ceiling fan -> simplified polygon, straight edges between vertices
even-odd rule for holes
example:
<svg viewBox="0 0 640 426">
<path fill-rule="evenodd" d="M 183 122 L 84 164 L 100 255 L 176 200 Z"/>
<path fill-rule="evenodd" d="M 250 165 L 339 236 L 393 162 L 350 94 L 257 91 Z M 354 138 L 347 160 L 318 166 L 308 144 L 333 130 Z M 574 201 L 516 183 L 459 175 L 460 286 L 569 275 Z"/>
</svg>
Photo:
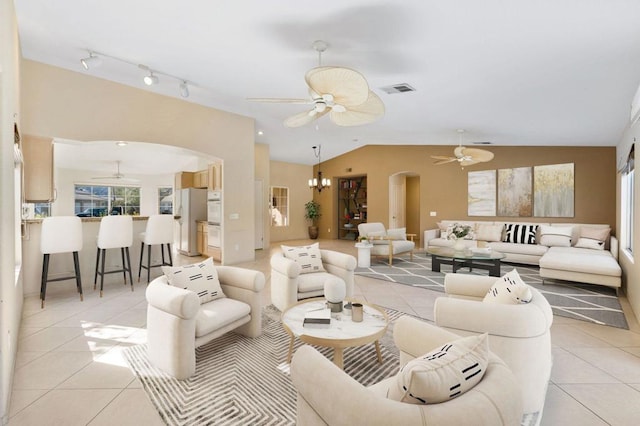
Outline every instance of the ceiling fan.
<svg viewBox="0 0 640 426">
<path fill-rule="evenodd" d="M 462 146 L 462 141 L 464 130 L 458 130 L 460 141 L 459 146 L 454 149 L 454 156 L 432 156 L 430 157 L 436 160 L 433 164 L 438 165 L 451 163 L 456 161 L 463 167 L 490 161 L 494 158 L 494 154 L 491 152 L 483 149 L 473 148 L 469 148 Z"/>
<path fill-rule="evenodd" d="M 113 174 L 109 176 L 100 176 L 92 177 L 92 179 L 99 180 L 118 180 L 124 182 L 139 182 L 139 180 L 137 179 L 124 177 L 126 176 L 120 172 L 120 165 L 121 161 L 119 160 L 117 161 L 116 162 L 116 173 Z"/>
<path fill-rule="evenodd" d="M 328 46 L 326 42 L 318 40 L 313 43 L 313 48 L 318 52 L 319 66 L 308 71 L 305 76 L 305 80 L 309 88 L 309 98 L 305 99 L 273 98 L 248 98 L 249 101 L 279 103 L 309 104 L 313 106 L 311 110 L 301 112 L 286 119 L 284 125 L 291 128 L 304 126 L 327 114 L 334 123 L 340 126 L 355 126 L 370 123 L 380 118 L 384 114 L 385 108 L 383 102 L 375 93 L 371 91 L 365 78 L 361 73 L 350 68 L 330 66 L 321 66 L 321 56 Z"/>
</svg>

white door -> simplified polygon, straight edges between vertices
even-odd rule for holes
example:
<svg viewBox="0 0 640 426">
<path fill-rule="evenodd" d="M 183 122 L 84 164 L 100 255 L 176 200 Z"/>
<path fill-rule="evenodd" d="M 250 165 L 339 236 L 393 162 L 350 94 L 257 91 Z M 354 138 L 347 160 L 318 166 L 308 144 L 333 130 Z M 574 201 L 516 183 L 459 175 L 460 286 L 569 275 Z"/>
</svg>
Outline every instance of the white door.
<svg viewBox="0 0 640 426">
<path fill-rule="evenodd" d="M 389 178 L 389 228 L 398 228 L 406 226 L 406 175 L 394 175 Z"/>
<path fill-rule="evenodd" d="M 254 214 L 255 222 L 255 249 L 264 249 L 264 211 L 265 207 L 264 203 L 263 184 L 262 180 L 257 180 L 254 182 L 255 200 L 254 206 L 255 210 Z"/>
</svg>

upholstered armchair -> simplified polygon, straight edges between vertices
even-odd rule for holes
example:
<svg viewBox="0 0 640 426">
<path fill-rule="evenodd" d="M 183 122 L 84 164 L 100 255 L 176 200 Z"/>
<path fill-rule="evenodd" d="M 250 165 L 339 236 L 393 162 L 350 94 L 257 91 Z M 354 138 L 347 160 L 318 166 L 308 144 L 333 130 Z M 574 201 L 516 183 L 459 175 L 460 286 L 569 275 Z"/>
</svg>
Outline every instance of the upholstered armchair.
<svg viewBox="0 0 640 426">
<path fill-rule="evenodd" d="M 324 283 L 329 279 L 338 279 L 344 281 L 346 297 L 352 297 L 354 285 L 354 273 L 357 263 L 355 257 L 347 254 L 329 250 L 319 249 L 321 260 L 324 271 L 308 273 L 303 273 L 300 263 L 288 258 L 281 252 L 275 253 L 270 259 L 271 271 L 271 301 L 279 310 L 283 311 L 301 299 L 324 296 Z"/>
<path fill-rule="evenodd" d="M 445 274 L 445 291 L 449 297 L 441 297 L 436 300 L 434 310 L 435 323 L 440 327 L 460 335 L 468 335 L 488 333 L 490 349 L 504 360 L 514 374 L 521 387 L 524 413 L 528 419 L 525 424 L 538 424 L 541 420 L 552 364 L 550 330 L 553 320 L 553 314 L 549 303 L 539 291 L 530 286 L 532 297 L 531 302 L 524 304 L 499 304 L 482 302 L 484 297 L 497 279 L 492 277 L 463 274 Z"/>
<path fill-rule="evenodd" d="M 405 228 L 391 229 L 387 230 L 382 223 L 373 222 L 371 223 L 362 223 L 358 225 L 358 232 L 361 237 L 366 237 L 374 245 L 371 249 L 371 255 L 376 256 L 384 256 L 388 257 L 389 265 L 392 265 L 394 255 L 406 253 L 410 253 L 410 259 L 413 260 L 413 250 L 415 249 L 414 234 L 407 234 Z"/>
<path fill-rule="evenodd" d="M 196 365 L 195 349 L 232 330 L 249 337 L 256 337 L 262 334 L 261 303 L 261 294 L 265 284 L 264 274 L 258 271 L 229 266 L 215 266 L 224 297 L 201 304 L 195 292 L 170 285 L 165 275 L 156 278 L 147 286 L 146 297 L 148 302 L 147 319 L 147 347 L 148 357 L 152 364 L 178 379 L 185 379 L 194 374 Z"/>
<path fill-rule="evenodd" d="M 291 379 L 297 391 L 297 425 L 368 425 L 372 426 L 403 425 L 510 425 L 519 425 L 522 415 L 521 400 L 513 395 L 518 395 L 519 388 L 514 376 L 504 362 L 490 352 L 486 371 L 479 383 L 462 395 L 442 403 L 428 404 L 412 404 L 387 398 L 387 394 L 396 377 L 391 377 L 369 387 L 365 387 L 349 376 L 311 346 L 302 346 L 296 351 L 291 364 Z M 400 352 L 400 365 L 404 366 L 410 361 L 460 337 L 459 336 L 408 316 L 403 316 L 397 320 L 394 326 L 394 341 Z"/>
</svg>

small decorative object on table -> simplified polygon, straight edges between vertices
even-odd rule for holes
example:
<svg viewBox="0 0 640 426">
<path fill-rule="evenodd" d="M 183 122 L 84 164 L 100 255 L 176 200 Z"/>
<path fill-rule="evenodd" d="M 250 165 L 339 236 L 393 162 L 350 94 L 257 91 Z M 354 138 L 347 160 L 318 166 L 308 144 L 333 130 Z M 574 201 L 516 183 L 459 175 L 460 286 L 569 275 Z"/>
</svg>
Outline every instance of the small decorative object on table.
<svg viewBox="0 0 640 426">
<path fill-rule="evenodd" d="M 330 308 L 331 312 L 341 312 L 343 308 L 343 301 L 346 295 L 346 289 L 344 281 L 340 279 L 336 278 L 328 278 L 324 284 L 324 292 L 328 307 Z"/>
<path fill-rule="evenodd" d="M 303 327 L 308 328 L 329 328 L 331 321 L 331 313 L 330 309 L 317 309 L 310 311 L 306 312 L 303 321 Z"/>
<path fill-rule="evenodd" d="M 464 238 L 470 234 L 472 230 L 472 227 L 468 225 L 463 225 L 456 223 L 446 231 L 448 231 L 447 239 L 455 240 L 453 248 L 457 251 L 462 251 L 465 247 Z"/>
</svg>

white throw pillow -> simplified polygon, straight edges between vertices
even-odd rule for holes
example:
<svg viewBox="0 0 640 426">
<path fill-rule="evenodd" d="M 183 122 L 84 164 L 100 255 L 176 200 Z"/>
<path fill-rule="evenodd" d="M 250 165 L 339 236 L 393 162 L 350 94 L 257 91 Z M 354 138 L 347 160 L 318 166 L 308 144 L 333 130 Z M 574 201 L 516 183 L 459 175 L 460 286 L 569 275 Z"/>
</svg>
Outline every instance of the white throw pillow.
<svg viewBox="0 0 640 426">
<path fill-rule="evenodd" d="M 367 236 L 372 244 L 377 245 L 388 245 L 389 243 L 387 239 L 387 232 L 385 231 L 372 231 L 367 234 Z"/>
<path fill-rule="evenodd" d="M 321 254 L 319 247 L 319 243 L 315 243 L 307 246 L 288 246 L 282 245 L 281 248 L 285 257 L 294 261 L 301 266 L 301 273 L 307 273 L 324 272 L 325 270 L 322 263 Z"/>
<path fill-rule="evenodd" d="M 532 297 L 531 289 L 520 277 L 516 269 L 513 269 L 495 282 L 482 301 L 489 303 L 512 304 L 516 304 L 527 303 L 531 301 Z"/>
<path fill-rule="evenodd" d="M 581 238 L 583 237 L 579 238 L 575 246 L 576 247 L 580 248 L 584 248 L 596 250 L 604 250 L 605 244 L 605 242 L 594 239 L 588 238 Z"/>
<path fill-rule="evenodd" d="M 217 271 L 213 263 L 212 257 L 207 259 L 199 263 L 175 267 L 163 266 L 162 270 L 167 278 L 169 285 L 189 290 L 195 292 L 198 296 L 201 305 L 202 304 L 221 298 L 225 297 L 219 281 Z"/>
<path fill-rule="evenodd" d="M 476 239 L 480 241 L 494 242 L 498 242 L 502 241 L 502 236 L 504 228 L 504 225 L 500 224 L 499 225 L 491 224 L 477 224 L 475 229 Z"/>
<path fill-rule="evenodd" d="M 565 247 L 571 247 L 572 226 L 554 226 L 540 225 L 540 232 L 541 236 L 540 240 L 540 244 L 550 247 L 554 246 Z"/>
<path fill-rule="evenodd" d="M 448 343 L 439 348 L 409 362 L 396 375 L 389 388 L 387 398 L 402 402 L 416 404 L 427 404 L 440 403 L 454 398 L 468 391 L 481 381 L 487 368 L 489 354 L 487 333 L 481 335 L 466 337 Z"/>
<path fill-rule="evenodd" d="M 609 237 L 611 229 L 606 228 L 580 227 L 580 236 L 575 246 L 576 247 L 592 249 L 597 250 L 605 250 L 606 241 Z"/>
<path fill-rule="evenodd" d="M 405 240 L 407 239 L 406 234 L 406 228 L 396 228 L 392 229 L 388 229 L 387 232 L 387 236 L 392 239 L 397 240 Z"/>
</svg>

